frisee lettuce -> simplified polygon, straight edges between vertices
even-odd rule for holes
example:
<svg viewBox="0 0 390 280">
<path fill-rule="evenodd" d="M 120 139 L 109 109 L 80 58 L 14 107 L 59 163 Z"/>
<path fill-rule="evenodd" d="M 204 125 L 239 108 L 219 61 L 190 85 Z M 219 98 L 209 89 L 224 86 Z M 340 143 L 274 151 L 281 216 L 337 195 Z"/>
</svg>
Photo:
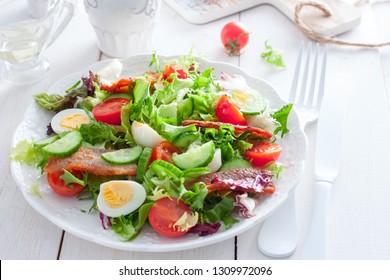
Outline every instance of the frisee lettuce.
<svg viewBox="0 0 390 280">
<path fill-rule="evenodd" d="M 280 50 L 276 49 L 274 49 L 270 44 L 269 46 L 268 41 L 265 41 L 265 51 L 261 53 L 261 58 L 263 58 L 266 62 L 279 68 L 286 68 L 282 55 Z"/>
<path fill-rule="evenodd" d="M 32 140 L 23 139 L 17 143 L 14 147 L 12 147 L 9 155 L 9 159 L 13 160 L 21 164 L 25 164 L 30 166 L 34 166 L 34 167 L 43 169 L 47 161 L 47 157 L 42 151 L 40 147 L 35 146 L 34 141 Z"/>
<path fill-rule="evenodd" d="M 39 184 L 36 182 L 34 183 L 30 186 L 30 188 L 28 192 L 33 195 L 38 196 L 36 197 L 42 198 L 42 196 L 39 190 Z"/>
</svg>

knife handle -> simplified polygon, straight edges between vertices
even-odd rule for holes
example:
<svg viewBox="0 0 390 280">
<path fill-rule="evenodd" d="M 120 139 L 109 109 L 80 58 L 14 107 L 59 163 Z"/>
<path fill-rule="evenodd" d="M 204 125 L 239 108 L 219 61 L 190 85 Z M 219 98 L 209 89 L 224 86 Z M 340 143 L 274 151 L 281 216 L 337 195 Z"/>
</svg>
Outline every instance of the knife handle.
<svg viewBox="0 0 390 280">
<path fill-rule="evenodd" d="M 327 210 L 333 183 L 329 182 L 323 181 L 316 181 L 315 186 L 314 209 L 305 243 L 301 255 L 302 259 L 327 259 Z"/>
</svg>

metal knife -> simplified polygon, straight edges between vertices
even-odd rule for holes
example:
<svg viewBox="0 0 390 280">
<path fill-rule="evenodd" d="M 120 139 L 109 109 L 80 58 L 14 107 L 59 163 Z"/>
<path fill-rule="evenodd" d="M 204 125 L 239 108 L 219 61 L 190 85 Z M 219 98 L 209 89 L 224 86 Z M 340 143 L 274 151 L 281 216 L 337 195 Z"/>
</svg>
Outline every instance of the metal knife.
<svg viewBox="0 0 390 280">
<path fill-rule="evenodd" d="M 314 208 L 308 233 L 306 237 L 301 257 L 303 259 L 327 259 L 327 209 L 333 184 L 338 175 L 342 160 L 342 147 L 346 105 L 350 82 L 350 76 L 345 74 L 340 74 L 332 84 L 332 89 L 328 90 L 323 98 L 317 129 L 316 144 L 314 199 Z"/>
</svg>

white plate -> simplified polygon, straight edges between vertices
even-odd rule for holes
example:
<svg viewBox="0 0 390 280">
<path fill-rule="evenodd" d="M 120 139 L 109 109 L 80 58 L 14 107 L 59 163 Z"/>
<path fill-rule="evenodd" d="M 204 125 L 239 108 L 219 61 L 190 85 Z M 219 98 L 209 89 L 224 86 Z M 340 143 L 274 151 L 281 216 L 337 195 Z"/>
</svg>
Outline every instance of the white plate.
<svg viewBox="0 0 390 280">
<path fill-rule="evenodd" d="M 295 187 L 302 175 L 307 144 L 305 135 L 301 129 L 297 115 L 293 109 L 289 118 L 288 128 L 290 132 L 278 141 L 281 145 L 283 150 L 279 160 L 287 166 L 276 183 L 276 192 L 259 203 L 256 209 L 257 215 L 248 219 L 242 219 L 229 230 L 221 231 L 209 236 L 200 237 L 196 234 L 188 234 L 179 238 L 167 238 L 155 233 L 147 224 L 136 239 L 130 242 L 122 242 L 112 230 L 104 230 L 97 213 L 84 213 L 91 207 L 91 201 L 80 201 L 74 198 L 61 197 L 52 192 L 47 183 L 45 175 L 41 175 L 39 170 L 11 161 L 11 168 L 14 178 L 28 203 L 42 215 L 64 230 L 79 237 L 98 244 L 119 249 L 132 251 L 157 252 L 183 250 L 207 245 L 222 241 L 244 232 L 262 221 L 284 202 L 289 192 Z M 13 140 L 14 145 L 22 139 L 33 139 L 37 140 L 46 137 L 46 126 L 51 121 L 52 114 L 43 110 L 33 103 L 28 109 L 22 122 L 16 129 Z M 250 86 L 256 89 L 269 99 L 271 107 L 279 108 L 286 103 L 280 99 L 276 90 L 265 81 L 251 76 L 235 66 L 226 63 L 214 62 L 199 58 L 201 69 L 215 67 L 214 75 L 218 76 L 222 72 L 229 74 L 238 74 L 244 76 Z M 120 61 L 124 64 L 122 76 L 126 77 L 141 75 L 148 69 L 151 55 L 138 55 Z M 83 72 L 72 74 L 56 82 L 47 92 L 52 93 L 62 93 L 82 77 L 87 75 L 89 70 L 96 72 L 109 62 L 103 61 L 91 66 Z M 32 184 L 38 182 L 41 198 L 31 194 L 29 190 Z M 161 61 L 171 60 L 175 57 L 160 57 Z"/>
</svg>

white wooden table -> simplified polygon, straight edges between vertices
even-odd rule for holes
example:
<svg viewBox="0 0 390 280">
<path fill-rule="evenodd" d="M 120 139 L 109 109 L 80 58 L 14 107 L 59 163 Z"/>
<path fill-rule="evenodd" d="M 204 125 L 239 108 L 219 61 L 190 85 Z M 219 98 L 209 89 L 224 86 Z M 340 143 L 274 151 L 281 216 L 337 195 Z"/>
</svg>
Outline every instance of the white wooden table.
<svg viewBox="0 0 390 280">
<path fill-rule="evenodd" d="M 381 49 L 363 49 L 329 46 L 327 85 L 341 74 L 349 74 L 352 79 L 350 98 L 348 103 L 342 168 L 334 187 L 329 214 L 329 259 L 390 259 L 390 112 L 389 107 L 390 85 L 390 47 Z M 0 259 L 7 259 L 268 259 L 257 250 L 257 237 L 261 224 L 238 236 L 214 245 L 191 250 L 168 253 L 139 253 L 117 250 L 97 245 L 73 236 L 52 224 L 32 209 L 23 198 L 11 175 L 8 156 L 15 128 L 23 118 L 23 113 L 32 102 L 32 94 L 44 91 L 54 82 L 65 75 L 82 70 L 89 65 L 104 58 L 96 46 L 95 36 L 83 10 L 82 1 L 78 1 L 76 14 L 62 35 L 46 52 L 52 68 L 45 79 L 36 84 L 17 86 L 0 80 Z M 239 66 L 251 74 L 267 80 L 275 86 L 283 97 L 287 97 L 293 73 L 300 40 L 309 41 L 284 15 L 272 7 L 265 5 L 256 7 L 204 25 L 194 25 L 186 22 L 164 3 L 157 32 L 155 48 L 157 53 L 166 55 L 185 54 L 194 46 L 194 51 L 212 60 L 228 62 Z M 312 188 L 315 137 L 316 125 L 306 128 L 309 146 L 305 174 L 297 190 L 297 209 L 299 232 L 299 241 L 297 252 L 288 259 L 300 259 L 300 253 L 305 237 L 312 207 Z M 339 38 L 358 41 L 379 41 L 390 40 L 389 18 L 390 6 L 387 2 L 373 5 L 367 4 L 362 7 L 363 18 L 360 26 Z M 246 52 L 239 57 L 229 57 L 223 52 L 219 37 L 222 26 L 230 20 L 239 20 L 248 25 L 251 31 L 251 40 Z M 287 70 L 277 70 L 265 63 L 260 57 L 266 39 L 274 46 L 283 49 Z"/>
</svg>

